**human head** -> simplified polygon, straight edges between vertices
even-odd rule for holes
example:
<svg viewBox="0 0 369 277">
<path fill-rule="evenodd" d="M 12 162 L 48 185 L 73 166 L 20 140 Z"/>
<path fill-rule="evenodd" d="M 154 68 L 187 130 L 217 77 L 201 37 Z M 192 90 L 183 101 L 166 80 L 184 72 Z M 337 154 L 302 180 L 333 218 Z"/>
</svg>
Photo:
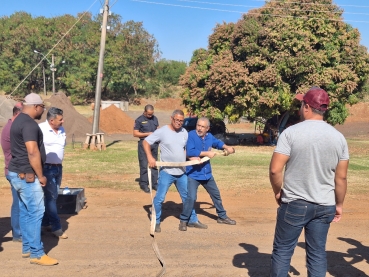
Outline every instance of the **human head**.
<svg viewBox="0 0 369 277">
<path fill-rule="evenodd" d="M 172 128 L 177 131 L 181 129 L 184 121 L 184 114 L 182 110 L 174 110 L 171 117 L 172 120 L 171 123 Z"/>
<path fill-rule="evenodd" d="M 52 107 L 48 110 L 47 115 L 47 120 L 52 129 L 57 130 L 61 127 L 64 122 L 63 117 L 63 110 L 60 109 L 55 107 Z"/>
<path fill-rule="evenodd" d="M 154 114 L 154 107 L 152 105 L 148 104 L 149 105 L 146 105 L 144 109 L 144 113 L 145 117 L 150 118 L 152 118 Z"/>
<path fill-rule="evenodd" d="M 43 101 L 39 95 L 35 93 L 30 93 L 24 98 L 23 107 L 23 112 L 27 114 L 33 118 L 38 120 L 42 118 L 41 117 L 45 109 L 45 106 Z"/>
<path fill-rule="evenodd" d="M 23 106 L 22 102 L 17 102 L 13 108 L 13 117 L 15 117 L 20 113 L 22 112 Z"/>
<path fill-rule="evenodd" d="M 196 132 L 198 136 L 203 137 L 204 137 L 209 130 L 210 126 L 210 122 L 209 119 L 205 117 L 202 117 L 197 120 L 196 128 Z"/>
<path fill-rule="evenodd" d="M 307 104 L 312 108 L 313 112 L 323 115 L 326 110 L 328 109 L 329 103 L 330 102 L 328 93 L 324 90 L 318 87 L 312 87 L 312 88 L 308 90 L 305 94 L 296 94 L 295 98 Z M 318 112 L 315 111 L 320 111 Z"/>
</svg>

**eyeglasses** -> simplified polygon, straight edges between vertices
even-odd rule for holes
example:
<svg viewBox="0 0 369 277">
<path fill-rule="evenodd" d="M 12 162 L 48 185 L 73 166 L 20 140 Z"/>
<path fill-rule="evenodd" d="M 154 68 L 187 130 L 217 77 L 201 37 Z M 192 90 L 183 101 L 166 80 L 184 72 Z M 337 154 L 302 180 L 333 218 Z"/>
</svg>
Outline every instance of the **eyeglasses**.
<svg viewBox="0 0 369 277">
<path fill-rule="evenodd" d="M 184 120 L 180 120 L 178 119 L 172 118 L 174 122 L 183 124 Z"/>
<path fill-rule="evenodd" d="M 42 105 L 36 105 L 36 107 L 39 106 L 43 109 L 46 110 L 45 105 L 41 104 Z"/>
</svg>

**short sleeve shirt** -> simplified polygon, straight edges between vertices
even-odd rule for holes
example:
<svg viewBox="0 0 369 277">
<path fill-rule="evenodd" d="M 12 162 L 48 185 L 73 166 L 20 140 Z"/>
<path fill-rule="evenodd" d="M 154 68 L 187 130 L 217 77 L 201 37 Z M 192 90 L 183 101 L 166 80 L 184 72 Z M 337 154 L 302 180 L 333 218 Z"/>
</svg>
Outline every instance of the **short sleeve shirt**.
<svg viewBox="0 0 369 277">
<path fill-rule="evenodd" d="M 9 164 L 9 171 L 20 173 L 34 173 L 33 169 L 30 164 L 27 149 L 25 143 L 29 141 L 36 141 L 41 155 L 41 162 L 44 163 L 46 158 L 45 150 L 43 142 L 43 135 L 41 130 L 36 122 L 28 114 L 20 113 L 15 119 L 12 124 L 10 132 L 11 142 L 11 152 L 12 158 Z"/>
<path fill-rule="evenodd" d="M 153 132 L 158 128 L 159 124 L 157 117 L 155 115 L 150 118 L 145 117 L 143 114 L 142 115 L 138 117 L 135 121 L 134 128 L 134 130 L 138 130 L 139 132 L 144 133 Z M 145 138 L 140 138 L 140 140 L 143 140 Z"/>
<path fill-rule="evenodd" d="M 185 149 L 187 142 L 188 138 L 188 134 L 186 130 L 182 128 L 178 131 L 171 130 L 167 124 L 159 129 L 144 139 L 151 145 L 158 142 L 160 150 L 160 161 L 167 162 L 186 162 L 186 154 Z M 166 166 L 161 168 L 167 173 L 171 175 L 181 175 L 185 173 L 185 167 L 170 167 Z"/>
</svg>

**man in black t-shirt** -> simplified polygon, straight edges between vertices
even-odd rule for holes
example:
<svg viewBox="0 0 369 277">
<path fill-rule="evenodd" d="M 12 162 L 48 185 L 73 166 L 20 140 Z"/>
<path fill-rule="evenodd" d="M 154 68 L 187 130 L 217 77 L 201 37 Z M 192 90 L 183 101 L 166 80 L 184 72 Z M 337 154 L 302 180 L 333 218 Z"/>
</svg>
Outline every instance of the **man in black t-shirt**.
<svg viewBox="0 0 369 277">
<path fill-rule="evenodd" d="M 154 107 L 151 105 L 146 105 L 144 109 L 144 113 L 136 119 L 133 132 L 133 136 L 139 138 L 138 147 L 138 155 L 140 170 L 140 187 L 144 192 L 149 193 L 150 191 L 148 187 L 148 177 L 147 170 L 148 164 L 146 155 L 143 148 L 143 140 L 149 135 L 155 131 L 159 126 L 158 120 L 156 116 L 154 116 Z M 152 176 L 152 181 L 153 189 L 156 190 L 158 177 L 158 172 L 157 168 L 151 168 Z M 151 151 L 154 158 L 157 159 L 158 153 L 158 144 L 156 143 L 151 146 Z"/>
<path fill-rule="evenodd" d="M 9 170 L 8 175 L 12 186 L 18 193 L 20 200 L 20 225 L 22 236 L 22 257 L 26 258 L 30 257 L 30 263 L 41 265 L 56 265 L 58 261 L 47 256 L 44 251 L 41 239 L 41 222 L 45 211 L 44 200 L 44 195 L 42 187 L 46 185 L 47 180 L 43 173 L 43 169 L 42 165 L 46 157 L 43 141 L 43 135 L 38 125 L 34 120 L 40 119 L 45 109 L 43 102 L 39 95 L 32 93 L 25 97 L 25 101 L 23 104 L 23 112 L 17 116 L 12 125 L 10 130 L 11 144 L 11 152 L 12 158 L 9 164 Z"/>
</svg>

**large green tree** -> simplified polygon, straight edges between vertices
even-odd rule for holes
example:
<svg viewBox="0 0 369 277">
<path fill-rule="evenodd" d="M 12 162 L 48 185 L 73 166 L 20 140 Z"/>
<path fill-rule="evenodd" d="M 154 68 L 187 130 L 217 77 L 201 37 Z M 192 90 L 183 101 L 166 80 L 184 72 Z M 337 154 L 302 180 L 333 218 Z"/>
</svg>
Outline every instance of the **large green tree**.
<svg viewBox="0 0 369 277">
<path fill-rule="evenodd" d="M 360 32 L 343 21 L 342 16 L 343 10 L 329 0 L 285 0 L 283 1 L 268 1 L 263 7 L 248 12 L 236 23 L 228 23 L 218 24 L 209 39 L 208 49 L 199 49 L 194 52 L 191 62 L 181 82 L 184 89 L 183 102 L 191 112 L 219 118 L 229 117 L 232 122 L 243 116 L 254 118 L 260 116 L 267 118 L 294 108 L 294 94 L 306 92 L 311 86 L 319 86 L 329 93 L 331 100 L 330 111 L 327 119 L 331 124 L 343 123 L 347 115 L 345 104 L 353 104 L 367 91 L 366 82 L 369 72 L 369 56 L 365 47 L 360 45 Z"/>
</svg>

